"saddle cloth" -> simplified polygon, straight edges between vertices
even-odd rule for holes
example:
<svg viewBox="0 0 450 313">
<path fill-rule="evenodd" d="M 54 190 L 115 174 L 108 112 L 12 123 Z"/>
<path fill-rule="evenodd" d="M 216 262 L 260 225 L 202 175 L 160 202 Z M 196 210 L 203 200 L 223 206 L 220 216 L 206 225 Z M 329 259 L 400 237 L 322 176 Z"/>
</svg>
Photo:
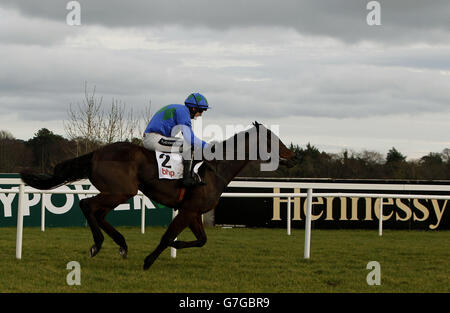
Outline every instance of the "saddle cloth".
<svg viewBox="0 0 450 313">
<path fill-rule="evenodd" d="M 165 152 L 155 151 L 156 155 L 156 158 L 158 166 L 159 178 L 162 179 L 183 179 L 183 159 L 181 153 L 171 153 Z M 194 165 L 193 172 L 198 176 L 198 171 L 200 167 L 204 162 L 202 161 Z"/>
</svg>

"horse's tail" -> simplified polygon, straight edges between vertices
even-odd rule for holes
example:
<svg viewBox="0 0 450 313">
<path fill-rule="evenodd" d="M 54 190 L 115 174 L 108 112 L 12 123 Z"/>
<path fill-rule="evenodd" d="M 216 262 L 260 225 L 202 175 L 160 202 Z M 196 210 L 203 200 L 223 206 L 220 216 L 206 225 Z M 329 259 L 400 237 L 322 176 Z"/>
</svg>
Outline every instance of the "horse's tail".
<svg viewBox="0 0 450 313">
<path fill-rule="evenodd" d="M 82 156 L 61 162 L 55 166 L 53 175 L 45 174 L 33 174 L 22 172 L 20 174 L 23 181 L 28 185 L 34 188 L 44 190 L 51 189 L 68 183 L 88 177 L 91 170 L 91 163 L 93 152 L 91 152 Z"/>
</svg>

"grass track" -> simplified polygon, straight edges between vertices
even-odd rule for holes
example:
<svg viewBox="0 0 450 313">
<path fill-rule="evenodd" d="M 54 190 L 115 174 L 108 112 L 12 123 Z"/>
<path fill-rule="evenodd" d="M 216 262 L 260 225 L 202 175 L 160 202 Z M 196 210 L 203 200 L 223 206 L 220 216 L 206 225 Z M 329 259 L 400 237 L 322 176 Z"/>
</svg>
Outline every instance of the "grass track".
<svg viewBox="0 0 450 313">
<path fill-rule="evenodd" d="M 15 260 L 15 228 L 0 228 L 0 292 L 189 292 L 281 292 L 450 292 L 450 231 L 393 231 L 385 230 L 380 238 L 375 230 L 312 230 L 311 260 L 303 260 L 304 231 L 293 229 L 291 236 L 287 236 L 285 229 L 235 229 L 207 228 L 208 242 L 204 247 L 179 250 L 177 259 L 172 259 L 168 248 L 148 271 L 142 271 L 143 260 L 156 246 L 166 228 L 149 226 L 143 236 L 138 227 L 117 227 L 127 240 L 129 251 L 128 259 L 122 260 L 118 253 L 118 248 L 110 238 L 106 236 L 102 251 L 94 258 L 89 258 L 88 251 L 93 242 L 88 228 L 49 228 L 43 233 L 36 227 L 24 228 L 23 260 Z M 67 264 L 71 261 L 78 261 L 81 266 L 81 286 L 66 285 Z M 365 268 L 369 261 L 379 261 L 381 268 L 381 286 L 369 286 L 366 282 L 366 277 L 370 271 Z M 178 237 L 183 240 L 193 240 L 193 235 L 187 230 Z"/>
</svg>

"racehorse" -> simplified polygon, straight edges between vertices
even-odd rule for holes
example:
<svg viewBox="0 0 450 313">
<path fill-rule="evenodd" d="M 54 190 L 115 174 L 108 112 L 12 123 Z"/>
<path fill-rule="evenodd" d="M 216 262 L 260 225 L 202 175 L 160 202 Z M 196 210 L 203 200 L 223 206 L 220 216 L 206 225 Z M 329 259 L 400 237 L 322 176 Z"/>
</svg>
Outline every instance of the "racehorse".
<svg viewBox="0 0 450 313">
<path fill-rule="evenodd" d="M 289 165 L 290 160 L 294 157 L 294 153 L 285 146 L 277 136 L 261 124 L 255 122 L 243 137 L 239 137 L 239 133 L 220 143 L 225 147 L 231 146 L 235 149 L 239 138 L 244 138 L 243 142 L 245 154 L 244 158 L 237 158 L 237 152 L 232 153 L 233 159 L 218 158 L 211 160 L 205 160 L 200 172 L 206 184 L 183 189 L 180 180 L 160 180 L 158 176 L 157 160 L 154 152 L 137 145 L 125 142 L 112 143 L 82 156 L 62 162 L 55 166 L 53 175 L 41 174 L 21 173 L 22 180 L 28 185 L 38 189 L 50 189 L 82 179 L 88 178 L 95 187 L 99 190 L 99 194 L 93 197 L 82 199 L 79 205 L 90 227 L 93 236 L 94 244 L 90 249 L 90 256 L 94 257 L 101 249 L 104 238 L 101 229 L 112 238 L 119 247 L 119 253 L 126 259 L 128 248 L 125 239 L 105 218 L 108 213 L 116 207 L 136 195 L 139 189 L 145 196 L 159 203 L 178 210 L 178 214 L 172 221 L 163 235 L 157 247 L 144 259 L 144 270 L 148 269 L 165 249 L 170 246 L 179 249 L 191 247 L 202 247 L 207 240 L 201 217 L 205 213 L 215 208 L 223 192 L 231 180 L 247 165 L 251 162 L 260 162 L 262 166 L 264 161 L 259 155 L 255 158 L 250 158 L 250 151 L 253 143 L 250 139 L 252 134 L 264 135 L 255 137 L 258 148 L 265 139 L 267 150 L 279 148 L 274 155 L 279 159 L 281 164 Z M 193 241 L 174 240 L 187 226 L 197 238 Z M 224 154 L 228 150 L 223 148 Z M 232 140 L 234 145 L 229 145 Z"/>
</svg>

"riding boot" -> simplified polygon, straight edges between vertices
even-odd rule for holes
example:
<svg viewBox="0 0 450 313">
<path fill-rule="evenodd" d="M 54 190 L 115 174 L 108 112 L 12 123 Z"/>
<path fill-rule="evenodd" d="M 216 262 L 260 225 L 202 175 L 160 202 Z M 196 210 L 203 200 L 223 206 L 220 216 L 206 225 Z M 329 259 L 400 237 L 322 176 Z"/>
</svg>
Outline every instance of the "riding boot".
<svg viewBox="0 0 450 313">
<path fill-rule="evenodd" d="M 193 159 L 192 158 L 189 160 L 183 160 L 183 185 L 186 187 L 191 187 L 196 185 L 197 184 L 193 177 L 191 172 L 192 170 Z"/>
</svg>

